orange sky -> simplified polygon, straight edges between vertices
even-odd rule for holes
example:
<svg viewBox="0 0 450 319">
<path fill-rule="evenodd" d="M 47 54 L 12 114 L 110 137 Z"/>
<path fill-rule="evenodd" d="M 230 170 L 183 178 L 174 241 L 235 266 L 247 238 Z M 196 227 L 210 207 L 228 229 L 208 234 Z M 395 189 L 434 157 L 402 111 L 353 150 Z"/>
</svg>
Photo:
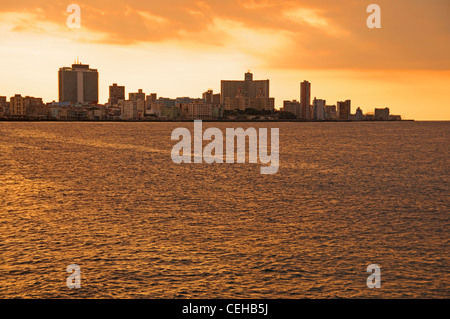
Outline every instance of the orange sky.
<svg viewBox="0 0 450 319">
<path fill-rule="evenodd" d="M 390 107 L 393 113 L 420 120 L 450 120 L 450 1 L 446 0 L 382 0 L 360 1 L 312 0 L 211 0 L 207 1 L 175 0 L 94 1 L 0 0 L 0 65 L 2 72 L 0 79 L 0 95 L 11 96 L 15 93 L 43 97 L 45 101 L 57 100 L 57 70 L 63 66 L 69 66 L 78 55 L 81 61 L 100 71 L 100 103 L 106 103 L 108 96 L 108 85 L 114 82 L 125 85 L 127 94 L 141 88 L 147 93 L 156 92 L 160 96 L 170 97 L 185 96 L 198 97 L 209 88 L 219 91 L 221 79 L 243 79 L 243 73 L 250 69 L 257 79 L 271 79 L 271 96 L 276 97 L 276 108 L 281 107 L 284 99 L 299 99 L 299 83 L 304 80 L 312 82 L 312 95 L 327 100 L 327 104 L 335 104 L 337 100 L 352 99 L 352 113 L 359 106 L 367 113 L 375 107 Z M 366 8 L 372 2 L 381 6 L 382 29 L 368 29 Z M 81 29 L 68 29 L 66 8 L 71 2 L 81 6 Z"/>
</svg>

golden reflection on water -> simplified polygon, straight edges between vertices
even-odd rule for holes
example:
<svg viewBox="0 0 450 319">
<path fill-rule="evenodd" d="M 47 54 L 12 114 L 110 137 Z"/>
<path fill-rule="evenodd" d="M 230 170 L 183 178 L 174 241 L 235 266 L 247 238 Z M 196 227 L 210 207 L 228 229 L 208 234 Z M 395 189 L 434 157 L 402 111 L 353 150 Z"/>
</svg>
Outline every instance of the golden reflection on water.
<svg viewBox="0 0 450 319">
<path fill-rule="evenodd" d="M 187 123 L 0 123 L 0 254 L 0 296 L 7 298 L 20 297 L 229 298 L 442 297 L 449 297 L 448 256 L 448 164 L 449 153 L 447 141 L 450 128 L 448 123 L 253 123 L 254 127 L 280 127 L 280 169 L 276 175 L 260 175 L 260 164 L 208 164 L 175 165 L 170 158 L 172 129 L 181 126 L 193 127 Z M 81 265 L 82 288 L 77 291 L 66 288 L 66 267 L 73 263 Z M 366 288 L 366 267 L 374 262 L 382 267 L 382 289 Z M 250 124 L 214 123 L 223 130 L 230 125 L 246 127 Z"/>
</svg>

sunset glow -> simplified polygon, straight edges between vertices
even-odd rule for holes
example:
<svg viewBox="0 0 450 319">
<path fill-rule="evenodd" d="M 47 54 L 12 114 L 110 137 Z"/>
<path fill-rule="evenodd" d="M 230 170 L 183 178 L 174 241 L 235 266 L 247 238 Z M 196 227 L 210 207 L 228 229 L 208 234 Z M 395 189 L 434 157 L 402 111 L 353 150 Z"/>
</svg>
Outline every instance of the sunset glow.
<svg viewBox="0 0 450 319">
<path fill-rule="evenodd" d="M 185 96 L 198 97 L 209 88 L 220 93 L 220 79 L 240 79 L 249 68 L 255 75 L 255 79 L 271 79 L 271 91 L 277 109 L 281 108 L 284 100 L 299 99 L 299 83 L 304 80 L 312 82 L 312 96 L 324 99 L 332 105 L 339 100 L 352 99 L 352 113 L 358 106 L 369 113 L 376 107 L 389 107 L 392 113 L 419 120 L 450 120 L 449 93 L 450 76 L 449 1 L 437 0 L 420 3 L 416 1 L 377 1 L 382 10 L 382 29 L 369 29 L 366 25 L 368 0 L 344 3 L 329 0 L 309 1 L 273 1 L 269 0 L 197 1 L 186 0 L 156 1 L 76 1 L 81 8 L 81 29 L 71 29 L 66 25 L 68 1 L 5 1 L 1 2 L 0 22 L 1 62 L 0 95 L 9 97 L 18 94 L 42 97 L 47 102 L 58 99 L 57 72 L 60 67 L 70 65 L 78 57 L 83 62 L 100 71 L 99 88 L 100 103 L 106 103 L 108 98 L 108 86 L 115 82 L 125 86 L 127 94 L 142 89 L 148 94 L 155 92 L 160 96 L 170 97 Z"/>
</svg>

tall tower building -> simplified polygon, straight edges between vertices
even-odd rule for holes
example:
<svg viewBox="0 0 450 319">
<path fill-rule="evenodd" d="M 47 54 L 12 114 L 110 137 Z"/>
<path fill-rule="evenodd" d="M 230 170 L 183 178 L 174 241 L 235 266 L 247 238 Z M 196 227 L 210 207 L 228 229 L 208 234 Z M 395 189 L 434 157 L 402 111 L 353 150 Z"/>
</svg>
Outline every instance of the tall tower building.
<svg viewBox="0 0 450 319">
<path fill-rule="evenodd" d="M 125 86 L 118 86 L 117 83 L 113 83 L 113 85 L 111 86 L 109 86 L 109 99 L 108 101 L 111 106 L 116 105 L 118 105 L 118 101 L 121 100 L 125 100 Z"/>
<path fill-rule="evenodd" d="M 306 81 L 303 81 L 300 86 L 300 93 L 301 113 L 301 118 L 307 120 L 313 119 L 313 115 L 311 111 L 311 86 L 310 82 Z"/>
<path fill-rule="evenodd" d="M 72 64 L 72 67 L 63 67 L 59 69 L 58 77 L 59 79 L 59 102 L 65 102 L 87 104 L 98 104 L 98 71 L 95 69 L 90 69 L 88 65 L 78 63 L 76 64 Z"/>
</svg>

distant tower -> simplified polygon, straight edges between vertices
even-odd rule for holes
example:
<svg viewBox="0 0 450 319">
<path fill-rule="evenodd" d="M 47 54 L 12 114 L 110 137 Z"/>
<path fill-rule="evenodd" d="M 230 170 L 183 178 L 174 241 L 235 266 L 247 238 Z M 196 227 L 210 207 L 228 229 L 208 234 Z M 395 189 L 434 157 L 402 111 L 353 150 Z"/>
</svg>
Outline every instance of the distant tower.
<svg viewBox="0 0 450 319">
<path fill-rule="evenodd" d="M 311 86 L 310 82 L 306 81 L 303 81 L 300 86 L 300 90 L 301 92 L 300 96 L 301 110 L 301 118 L 307 120 L 312 119 L 312 116 L 310 108 L 311 108 Z"/>
</svg>

